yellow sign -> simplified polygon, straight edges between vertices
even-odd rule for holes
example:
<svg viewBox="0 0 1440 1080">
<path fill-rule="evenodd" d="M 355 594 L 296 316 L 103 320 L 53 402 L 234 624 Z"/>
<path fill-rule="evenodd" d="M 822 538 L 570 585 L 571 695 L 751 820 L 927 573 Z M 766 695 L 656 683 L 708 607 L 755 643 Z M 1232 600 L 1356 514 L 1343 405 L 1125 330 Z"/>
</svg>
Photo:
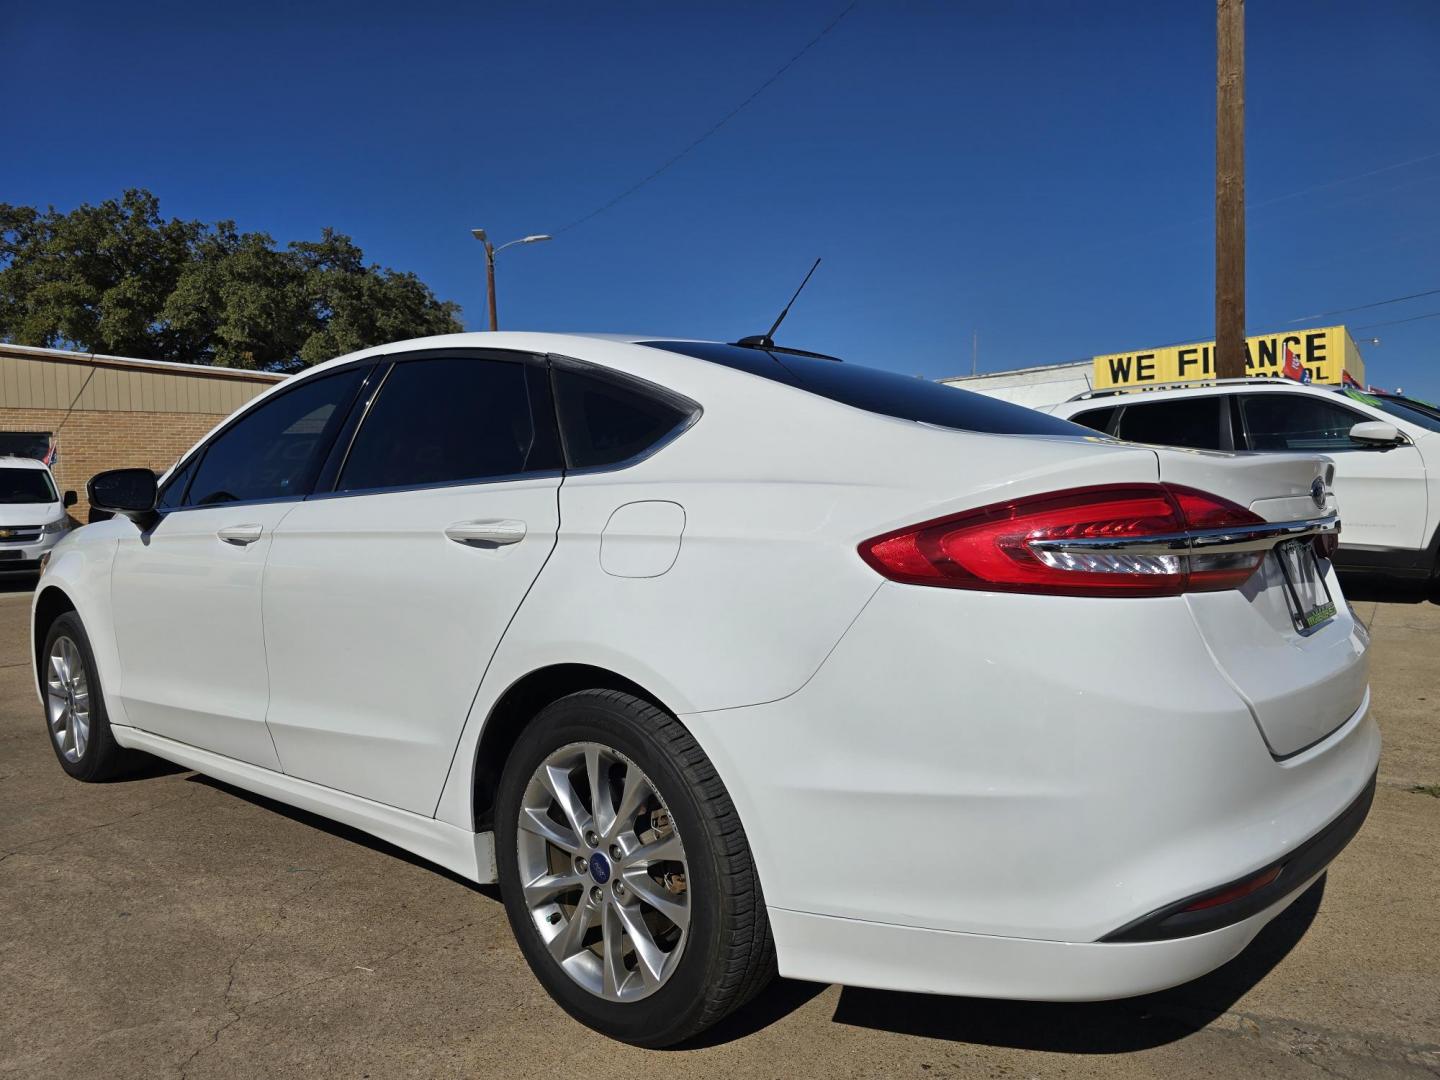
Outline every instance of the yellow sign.
<svg viewBox="0 0 1440 1080">
<path fill-rule="evenodd" d="M 1298 359 L 1312 382 L 1340 385 L 1344 373 L 1363 386 L 1365 382 L 1364 365 L 1353 340 L 1344 325 L 1261 335 L 1247 338 L 1247 375 L 1283 377 L 1287 348 Z M 1214 341 L 1097 356 L 1093 360 L 1095 389 L 1214 378 Z"/>
</svg>

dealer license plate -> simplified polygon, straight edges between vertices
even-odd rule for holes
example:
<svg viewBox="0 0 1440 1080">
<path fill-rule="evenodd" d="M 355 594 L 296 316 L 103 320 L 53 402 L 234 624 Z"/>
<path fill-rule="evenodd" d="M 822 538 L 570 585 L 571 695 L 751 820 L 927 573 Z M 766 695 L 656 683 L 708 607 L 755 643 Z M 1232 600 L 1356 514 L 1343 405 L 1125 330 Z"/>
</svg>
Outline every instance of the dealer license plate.
<svg viewBox="0 0 1440 1080">
<path fill-rule="evenodd" d="M 1275 550 L 1285 580 L 1287 599 L 1296 628 L 1302 632 L 1312 631 L 1336 615 L 1336 607 L 1321 573 L 1313 547 L 1308 540 L 1295 540 L 1279 544 Z"/>
</svg>

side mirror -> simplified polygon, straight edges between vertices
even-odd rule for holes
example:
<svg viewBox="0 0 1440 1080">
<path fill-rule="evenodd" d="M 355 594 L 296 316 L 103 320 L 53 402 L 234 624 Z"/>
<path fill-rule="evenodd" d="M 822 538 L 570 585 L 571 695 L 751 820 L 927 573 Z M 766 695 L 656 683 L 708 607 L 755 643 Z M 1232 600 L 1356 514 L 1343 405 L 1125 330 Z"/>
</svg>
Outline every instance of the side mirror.
<svg viewBox="0 0 1440 1080">
<path fill-rule="evenodd" d="M 77 493 L 73 490 L 68 490 L 63 493 L 62 503 L 65 508 L 71 507 L 77 504 L 78 500 Z"/>
<path fill-rule="evenodd" d="M 158 492 L 154 472 L 145 468 L 127 468 L 101 472 L 87 481 L 87 493 L 92 507 L 138 520 L 143 524 L 154 515 Z"/>
<path fill-rule="evenodd" d="M 1348 433 L 1352 441 L 1371 444 L 1378 448 L 1387 445 L 1394 445 L 1404 441 L 1404 437 L 1397 427 L 1392 424 L 1379 421 L 1366 421 L 1354 424 Z"/>
</svg>

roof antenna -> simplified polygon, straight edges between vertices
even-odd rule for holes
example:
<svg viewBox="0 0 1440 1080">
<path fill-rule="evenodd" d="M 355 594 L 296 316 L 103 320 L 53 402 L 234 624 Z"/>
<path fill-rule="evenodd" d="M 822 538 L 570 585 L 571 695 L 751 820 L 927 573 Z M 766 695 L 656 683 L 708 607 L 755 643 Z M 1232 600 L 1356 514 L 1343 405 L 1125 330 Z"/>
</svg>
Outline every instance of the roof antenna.
<svg viewBox="0 0 1440 1080">
<path fill-rule="evenodd" d="M 822 260 L 818 256 L 814 263 L 789 301 L 767 333 L 760 335 L 754 335 L 742 338 L 734 344 L 740 346 L 765 349 L 771 349 L 775 347 L 773 336 L 788 314 L 790 308 L 803 290 Z"/>
</svg>

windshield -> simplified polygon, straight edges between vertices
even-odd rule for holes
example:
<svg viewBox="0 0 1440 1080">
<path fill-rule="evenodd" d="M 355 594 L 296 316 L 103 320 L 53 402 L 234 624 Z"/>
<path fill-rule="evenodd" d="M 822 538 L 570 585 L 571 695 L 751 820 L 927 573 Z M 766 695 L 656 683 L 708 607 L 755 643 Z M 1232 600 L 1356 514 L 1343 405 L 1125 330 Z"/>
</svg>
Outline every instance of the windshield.
<svg viewBox="0 0 1440 1080">
<path fill-rule="evenodd" d="M 53 483 L 48 472 L 42 469 L 12 468 L 0 468 L 0 504 L 44 504 L 58 501 Z"/>
<path fill-rule="evenodd" d="M 1348 388 L 1344 393 L 1353 399 L 1376 408 L 1405 421 L 1433 432 L 1440 432 L 1440 411 L 1433 407 L 1390 395 L 1365 394 Z"/>
<path fill-rule="evenodd" d="M 944 385 L 925 379 L 820 357 L 716 343 L 660 340 L 638 343 L 734 368 L 869 412 L 964 431 L 999 434 L 1042 435 L 1095 438 L 1095 431 L 1029 408 Z"/>
</svg>

